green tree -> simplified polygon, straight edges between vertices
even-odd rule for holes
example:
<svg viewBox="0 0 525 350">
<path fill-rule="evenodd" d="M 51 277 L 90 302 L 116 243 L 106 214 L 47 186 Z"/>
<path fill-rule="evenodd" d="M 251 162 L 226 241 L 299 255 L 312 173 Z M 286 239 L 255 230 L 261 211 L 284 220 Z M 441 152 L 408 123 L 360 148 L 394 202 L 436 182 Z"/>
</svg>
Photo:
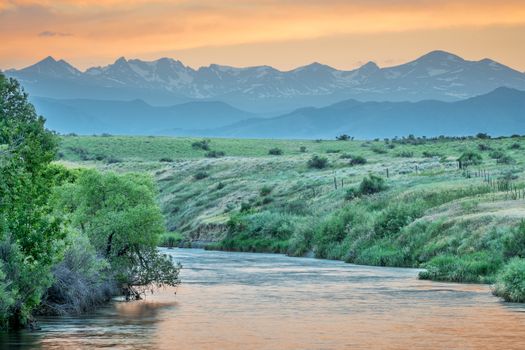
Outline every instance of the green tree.
<svg viewBox="0 0 525 350">
<path fill-rule="evenodd" d="M 179 283 L 178 275 L 179 267 L 173 263 L 169 257 L 158 253 L 156 248 L 160 235 L 165 231 L 163 219 L 160 209 L 155 201 L 156 188 L 150 177 L 138 174 L 130 174 L 118 175 L 114 173 L 100 173 L 94 170 L 86 170 L 80 174 L 78 179 L 75 183 L 62 186 L 59 193 L 62 210 L 69 215 L 72 224 L 82 233 L 88 236 L 95 249 L 109 262 L 115 277 L 130 297 L 139 297 L 140 288 L 153 284 L 159 286 L 168 285 L 173 286 Z"/>
<path fill-rule="evenodd" d="M 33 309 L 39 304 L 41 297 L 52 281 L 51 267 L 60 257 L 64 234 L 59 220 L 52 216 L 48 200 L 52 186 L 52 180 L 48 171 L 50 163 L 55 157 L 57 145 L 56 135 L 44 128 L 44 118 L 37 115 L 33 106 L 28 102 L 27 95 L 16 81 L 0 74 L 0 270 L 0 322 L 2 327 L 9 325 L 16 327 L 21 326 L 29 320 Z"/>
</svg>

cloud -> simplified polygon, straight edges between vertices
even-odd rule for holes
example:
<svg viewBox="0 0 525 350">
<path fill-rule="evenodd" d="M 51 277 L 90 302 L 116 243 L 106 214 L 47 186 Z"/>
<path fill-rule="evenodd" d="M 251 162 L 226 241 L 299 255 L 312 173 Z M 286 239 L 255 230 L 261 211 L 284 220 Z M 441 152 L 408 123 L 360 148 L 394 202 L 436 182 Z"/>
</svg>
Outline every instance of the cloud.
<svg viewBox="0 0 525 350">
<path fill-rule="evenodd" d="M 41 32 L 37 35 L 40 37 L 68 37 L 73 35 L 70 33 L 58 32 L 46 30 Z"/>
</svg>

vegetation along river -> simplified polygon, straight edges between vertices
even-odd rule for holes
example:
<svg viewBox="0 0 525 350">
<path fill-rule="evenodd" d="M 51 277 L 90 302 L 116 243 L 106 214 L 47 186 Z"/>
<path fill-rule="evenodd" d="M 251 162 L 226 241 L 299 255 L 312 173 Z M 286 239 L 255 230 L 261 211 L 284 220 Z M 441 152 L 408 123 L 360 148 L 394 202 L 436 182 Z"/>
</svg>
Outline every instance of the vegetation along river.
<svg viewBox="0 0 525 350">
<path fill-rule="evenodd" d="M 175 297 L 172 289 L 160 291 L 140 302 L 114 302 L 90 314 L 77 317 L 39 318 L 41 330 L 6 334 L 0 343 L 12 349 L 86 349 L 103 348 L 128 349 L 393 349 L 523 349 L 525 345 L 525 306 L 521 304 L 506 304 L 491 296 L 489 286 L 429 282 L 417 279 L 418 270 L 412 269 L 370 267 L 306 258 L 291 258 L 279 255 L 218 252 L 193 249 L 165 250 L 184 265 L 181 275 L 183 281 Z"/>
</svg>

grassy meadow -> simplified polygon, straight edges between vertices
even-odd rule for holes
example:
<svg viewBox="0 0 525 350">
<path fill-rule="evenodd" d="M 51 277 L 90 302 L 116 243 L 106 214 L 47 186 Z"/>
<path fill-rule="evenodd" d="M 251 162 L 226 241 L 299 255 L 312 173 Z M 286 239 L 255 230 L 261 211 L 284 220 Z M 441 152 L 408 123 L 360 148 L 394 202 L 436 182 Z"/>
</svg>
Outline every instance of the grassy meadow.
<svg viewBox="0 0 525 350">
<path fill-rule="evenodd" d="M 150 137 L 101 136 L 62 136 L 59 162 L 72 166 L 92 167 L 119 172 L 148 172 L 156 179 L 159 190 L 158 200 L 165 216 L 170 245 L 205 246 L 209 249 L 262 252 L 278 252 L 296 256 L 313 256 L 369 265 L 423 267 L 422 278 L 463 282 L 497 282 L 499 274 L 511 260 L 516 268 L 514 258 L 525 258 L 525 206 L 525 138 L 518 136 L 494 139 L 485 137 L 423 139 L 411 138 L 369 141 L 347 140 L 269 140 Z M 462 170 L 457 160 L 462 158 Z"/>
</svg>

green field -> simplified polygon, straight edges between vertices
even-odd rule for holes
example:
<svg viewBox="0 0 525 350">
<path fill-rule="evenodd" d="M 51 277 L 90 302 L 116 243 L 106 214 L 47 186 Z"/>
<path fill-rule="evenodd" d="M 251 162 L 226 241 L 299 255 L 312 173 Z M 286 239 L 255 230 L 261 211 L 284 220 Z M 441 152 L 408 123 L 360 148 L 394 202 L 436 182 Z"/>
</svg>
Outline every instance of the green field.
<svg viewBox="0 0 525 350">
<path fill-rule="evenodd" d="M 525 137 L 513 137 L 497 139 L 474 138 L 429 140 L 410 138 L 384 141 L 270 140 L 212 139 L 202 148 L 201 139 L 189 138 L 97 136 L 68 136 L 62 138 L 60 150 L 61 162 L 73 166 L 84 166 L 120 172 L 134 171 L 151 173 L 157 181 L 160 193 L 158 199 L 166 218 L 167 230 L 182 234 L 182 244 L 195 246 L 204 244 L 211 249 L 280 252 L 298 256 L 308 255 L 370 265 L 426 267 L 428 271 L 421 277 L 439 280 L 478 282 L 492 282 L 508 260 L 525 252 L 525 241 L 523 251 L 513 251 L 508 242 L 525 234 L 520 224 L 525 217 L 525 203 L 523 196 L 525 181 Z M 369 174 L 383 177 L 385 187 L 375 194 L 359 193 L 358 187 Z M 477 158 L 465 169 L 459 169 L 457 159 L 471 150 Z M 327 159 L 327 166 L 321 169 L 307 166 L 314 154 Z M 366 164 L 351 164 L 351 159 L 366 158 Z M 268 151 L 278 147 L 280 155 L 271 155 Z M 218 157 L 212 151 L 225 153 Z"/>
</svg>

